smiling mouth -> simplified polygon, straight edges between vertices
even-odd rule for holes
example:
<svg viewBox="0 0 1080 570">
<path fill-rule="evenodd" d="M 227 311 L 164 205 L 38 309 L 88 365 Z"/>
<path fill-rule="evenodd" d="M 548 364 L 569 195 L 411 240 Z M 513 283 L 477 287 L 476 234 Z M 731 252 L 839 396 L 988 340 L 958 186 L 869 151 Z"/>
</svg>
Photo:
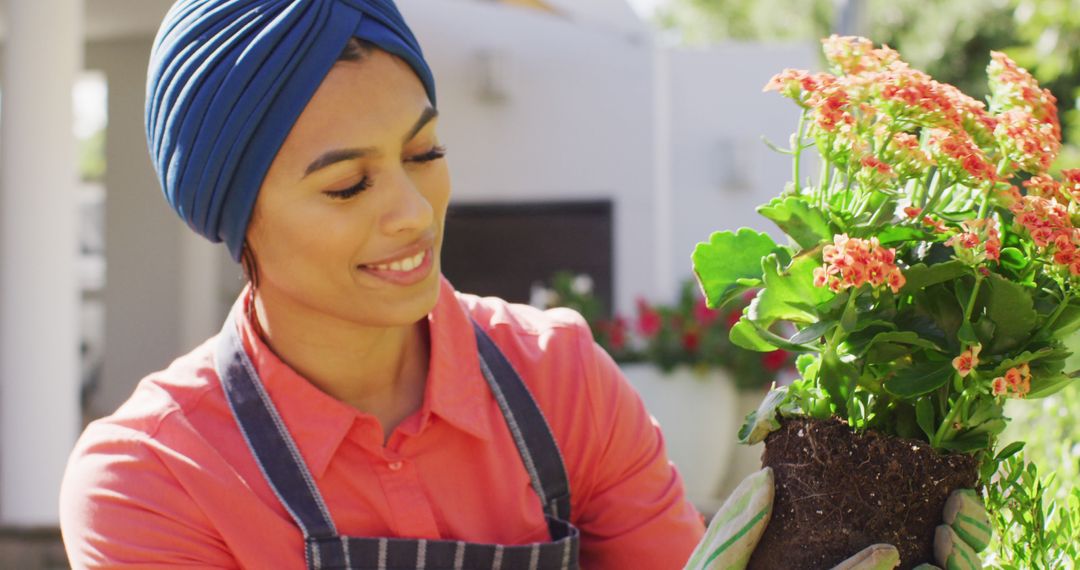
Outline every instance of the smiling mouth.
<svg viewBox="0 0 1080 570">
<path fill-rule="evenodd" d="M 410 257 L 403 258 L 386 263 L 361 265 L 360 267 L 364 269 L 372 269 L 380 271 L 385 271 L 408 272 L 422 265 L 429 252 L 425 250 Z"/>
</svg>

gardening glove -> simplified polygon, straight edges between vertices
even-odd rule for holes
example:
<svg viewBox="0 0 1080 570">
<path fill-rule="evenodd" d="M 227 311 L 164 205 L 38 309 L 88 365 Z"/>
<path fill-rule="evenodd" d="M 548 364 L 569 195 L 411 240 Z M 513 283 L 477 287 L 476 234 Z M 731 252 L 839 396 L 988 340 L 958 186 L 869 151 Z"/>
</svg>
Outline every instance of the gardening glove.
<svg viewBox="0 0 1080 570">
<path fill-rule="evenodd" d="M 743 480 L 713 518 L 704 537 L 691 556 L 684 570 L 741 570 L 745 568 L 768 523 L 772 510 L 774 494 L 774 480 L 771 468 L 766 467 Z M 943 518 L 946 524 L 939 526 L 935 539 L 935 557 L 941 567 L 925 564 L 914 570 L 977 570 L 982 567 L 977 553 L 986 548 L 990 538 L 989 518 L 981 500 L 974 490 L 964 489 L 954 492 L 947 501 Z M 833 570 L 891 570 L 900 564 L 899 553 L 895 547 L 885 544 L 877 544 L 868 547 L 836 566 Z"/>
<path fill-rule="evenodd" d="M 988 515 L 982 500 L 974 490 L 968 489 L 953 491 L 946 504 L 943 515 L 944 523 L 937 528 L 934 547 L 935 557 L 940 567 L 927 564 L 918 566 L 915 570 L 928 570 L 944 568 L 946 570 L 979 570 L 982 566 L 978 554 L 988 546 L 992 533 Z"/>
<path fill-rule="evenodd" d="M 766 467 L 745 478 L 728 498 L 713 518 L 704 537 L 691 556 L 684 570 L 741 570 L 745 568 L 768 523 L 772 510 L 774 495 L 774 480 L 772 468 Z M 899 564 L 899 553 L 894 547 L 887 545 L 872 545 L 837 566 L 832 570 L 890 570 Z"/>
</svg>

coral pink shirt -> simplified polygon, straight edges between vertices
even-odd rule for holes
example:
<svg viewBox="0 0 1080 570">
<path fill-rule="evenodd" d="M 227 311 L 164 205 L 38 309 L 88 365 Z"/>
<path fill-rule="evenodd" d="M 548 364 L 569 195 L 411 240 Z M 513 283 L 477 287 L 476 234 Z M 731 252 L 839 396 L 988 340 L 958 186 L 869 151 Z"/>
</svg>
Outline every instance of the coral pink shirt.
<svg viewBox="0 0 1080 570">
<path fill-rule="evenodd" d="M 383 431 L 377 420 L 321 392 L 275 356 L 244 318 L 239 332 L 260 376 L 311 472 L 342 535 L 448 539 L 487 543 L 522 544 L 549 540 L 541 506 L 500 411 L 480 371 L 470 316 L 489 334 L 526 383 L 548 421 L 565 461 L 572 498 L 572 521 L 581 531 L 581 566 L 588 570 L 642 568 L 657 570 L 681 568 L 704 531 L 702 519 L 685 498 L 680 477 L 667 460 L 661 434 L 611 358 L 593 342 L 586 322 L 575 312 L 563 309 L 544 311 L 491 298 L 460 294 L 443 278 L 438 303 L 428 318 L 432 344 L 423 407 L 401 423 L 383 446 Z M 235 423 L 213 366 L 213 339 L 141 381 L 131 398 L 111 416 L 93 422 L 81 436 L 69 460 L 61 492 L 61 529 L 73 568 L 173 568 L 180 567 L 304 569 L 303 536 L 264 478 Z"/>
</svg>

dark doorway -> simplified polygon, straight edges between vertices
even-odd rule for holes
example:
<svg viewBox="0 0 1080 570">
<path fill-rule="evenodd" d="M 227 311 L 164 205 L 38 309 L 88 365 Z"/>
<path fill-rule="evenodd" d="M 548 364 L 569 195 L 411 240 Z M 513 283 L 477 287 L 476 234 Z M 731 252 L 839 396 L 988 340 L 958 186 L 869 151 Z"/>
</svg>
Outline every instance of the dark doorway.
<svg viewBox="0 0 1080 570">
<path fill-rule="evenodd" d="M 533 283 L 546 283 L 556 272 L 565 270 L 589 275 L 593 281 L 593 291 L 603 307 L 604 316 L 610 316 L 613 295 L 612 274 L 613 245 L 612 206 L 610 201 L 545 202 L 527 203 L 476 203 L 452 205 L 448 212 L 442 258 L 443 272 L 459 291 L 483 295 L 494 295 L 512 302 L 528 303 Z"/>
</svg>

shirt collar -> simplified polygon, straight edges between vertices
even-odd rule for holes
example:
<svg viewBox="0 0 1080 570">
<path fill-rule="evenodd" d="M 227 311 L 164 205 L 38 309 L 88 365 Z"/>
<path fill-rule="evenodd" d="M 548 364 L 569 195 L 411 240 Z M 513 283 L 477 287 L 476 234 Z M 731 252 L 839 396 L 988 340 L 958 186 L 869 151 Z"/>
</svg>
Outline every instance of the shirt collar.
<svg viewBox="0 0 1080 570">
<path fill-rule="evenodd" d="M 424 401 L 417 417 L 406 419 L 399 428 L 414 435 L 425 429 L 433 414 L 457 428 L 481 439 L 489 440 L 491 436 L 490 390 L 480 370 L 477 347 L 471 320 L 458 300 L 456 291 L 445 277 L 440 276 L 440 290 L 436 306 L 428 316 L 431 345 Z M 243 315 L 236 322 L 243 344 L 263 384 L 314 476 L 321 477 L 337 449 L 357 421 L 369 421 L 374 429 L 374 418 L 322 392 L 277 356 L 257 333 L 249 311 L 244 310 L 251 294 L 250 286 L 241 293 L 233 314 Z"/>
</svg>

